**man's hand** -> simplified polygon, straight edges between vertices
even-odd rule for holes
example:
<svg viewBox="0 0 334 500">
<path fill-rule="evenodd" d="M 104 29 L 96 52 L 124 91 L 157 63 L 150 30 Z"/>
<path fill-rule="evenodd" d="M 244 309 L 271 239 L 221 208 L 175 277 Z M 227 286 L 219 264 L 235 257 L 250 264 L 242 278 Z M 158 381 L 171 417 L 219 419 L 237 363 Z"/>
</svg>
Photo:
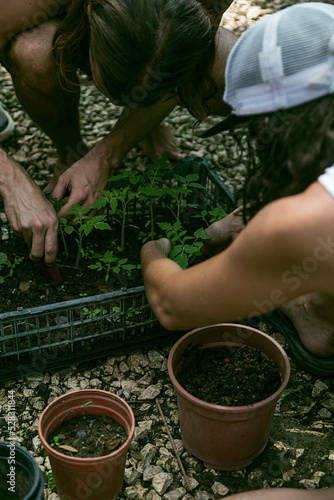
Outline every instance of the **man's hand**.
<svg viewBox="0 0 334 500">
<path fill-rule="evenodd" d="M 56 258 L 58 247 L 57 239 L 58 233 L 58 220 L 54 209 L 51 203 L 46 199 L 41 191 L 35 183 L 27 176 L 25 182 L 17 185 L 10 196 L 4 195 L 4 206 L 6 215 L 9 223 L 14 233 L 24 238 L 30 249 L 30 259 L 35 262 L 43 258 L 46 264 L 51 266 L 54 262 Z"/>
<path fill-rule="evenodd" d="M 68 201 L 63 205 L 58 214 L 59 217 L 66 217 L 66 212 L 70 210 L 73 204 L 78 204 L 85 208 L 90 207 L 96 199 L 101 196 L 101 191 L 107 187 L 108 180 L 111 176 L 110 170 L 107 160 L 101 157 L 92 150 L 88 154 L 68 168 L 60 177 L 57 184 L 51 195 L 59 200 L 69 193 Z M 96 215 L 97 211 L 92 211 L 90 215 Z"/>
<path fill-rule="evenodd" d="M 207 255 L 212 253 L 216 254 L 226 249 L 237 237 L 244 227 L 241 214 L 242 207 L 240 207 L 221 220 L 213 223 L 205 230 L 206 234 L 211 238 L 203 240 L 202 254 Z"/>
</svg>

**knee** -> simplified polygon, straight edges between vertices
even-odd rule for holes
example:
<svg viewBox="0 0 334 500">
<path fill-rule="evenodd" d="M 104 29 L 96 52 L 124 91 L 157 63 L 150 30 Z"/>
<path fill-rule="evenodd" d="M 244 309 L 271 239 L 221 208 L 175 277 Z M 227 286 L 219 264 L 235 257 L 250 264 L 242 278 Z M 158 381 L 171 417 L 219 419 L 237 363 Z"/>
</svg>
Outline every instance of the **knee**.
<svg viewBox="0 0 334 500">
<path fill-rule="evenodd" d="M 58 84 L 57 68 L 53 58 L 51 49 L 53 36 L 57 25 L 53 20 L 49 22 L 20 34 L 1 52 L 1 59 L 14 80 L 18 78 L 25 81 L 29 81 L 29 85 L 33 88 L 37 88 L 42 86 L 45 92 L 51 91 L 54 86 Z"/>
</svg>

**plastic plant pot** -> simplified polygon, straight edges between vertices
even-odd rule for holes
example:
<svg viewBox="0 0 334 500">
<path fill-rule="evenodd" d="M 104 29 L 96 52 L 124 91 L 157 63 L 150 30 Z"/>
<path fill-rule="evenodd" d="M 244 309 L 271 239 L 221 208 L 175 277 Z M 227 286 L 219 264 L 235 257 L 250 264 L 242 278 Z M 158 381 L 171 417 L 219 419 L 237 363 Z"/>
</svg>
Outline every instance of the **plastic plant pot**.
<svg viewBox="0 0 334 500">
<path fill-rule="evenodd" d="M 284 350 L 276 341 L 266 334 L 256 329 L 242 325 L 225 323 L 196 329 L 188 333 L 176 342 L 169 355 L 168 364 L 169 376 L 174 386 L 177 396 L 181 433 L 184 446 L 188 452 L 203 461 L 205 467 L 220 470 L 239 470 L 251 464 L 253 460 L 263 452 L 267 444 L 276 403 L 288 382 L 290 374 L 290 363 Z M 177 375 L 184 370 L 191 359 L 184 354 L 191 349 L 224 346 L 236 347 L 245 345 L 256 349 L 275 363 L 281 375 L 282 385 L 269 397 L 252 405 L 244 406 L 223 406 L 207 403 L 193 396 L 184 389 L 177 380 Z"/>
<path fill-rule="evenodd" d="M 127 452 L 132 440 L 135 426 L 135 418 L 129 405 L 120 397 L 107 391 L 88 389 L 67 393 L 54 400 L 45 408 L 40 417 L 38 429 L 41 442 L 49 457 L 57 492 L 61 500 L 114 500 L 122 489 Z M 48 436 L 64 421 L 79 415 L 94 415 L 110 417 L 123 426 L 127 434 L 127 438 L 123 445 L 110 454 L 104 456 L 88 458 L 73 457 L 64 455 L 49 445 L 47 441 Z"/>
<path fill-rule="evenodd" d="M 4 441 L 0 441 L 0 496 L 1 500 L 44 500 L 44 477 L 34 457 L 25 449 L 11 442 Z"/>
</svg>

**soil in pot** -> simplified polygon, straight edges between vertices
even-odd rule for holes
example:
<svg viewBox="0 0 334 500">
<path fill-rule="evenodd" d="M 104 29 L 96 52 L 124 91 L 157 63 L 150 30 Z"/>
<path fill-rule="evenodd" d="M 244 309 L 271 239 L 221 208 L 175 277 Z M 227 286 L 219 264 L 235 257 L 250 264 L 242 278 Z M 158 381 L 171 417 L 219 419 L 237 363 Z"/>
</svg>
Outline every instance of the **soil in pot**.
<svg viewBox="0 0 334 500">
<path fill-rule="evenodd" d="M 281 386 L 281 377 L 276 364 L 257 350 L 247 346 L 235 347 L 224 347 L 213 347 L 202 349 L 196 349 L 196 355 L 192 348 L 187 352 L 187 356 L 191 361 L 185 360 L 186 368 L 181 370 L 177 377 L 178 381 L 187 392 L 201 400 L 212 404 L 224 406 L 239 406 L 250 405 L 265 399 L 275 392 Z"/>
<path fill-rule="evenodd" d="M 115 451 L 123 445 L 127 438 L 127 434 L 123 426 L 110 417 L 103 415 L 104 416 L 86 414 L 88 415 L 78 415 L 68 420 L 62 422 L 48 437 L 48 443 L 59 452 L 69 456 L 74 456 L 77 458 L 98 457 L 107 455 Z"/>
</svg>

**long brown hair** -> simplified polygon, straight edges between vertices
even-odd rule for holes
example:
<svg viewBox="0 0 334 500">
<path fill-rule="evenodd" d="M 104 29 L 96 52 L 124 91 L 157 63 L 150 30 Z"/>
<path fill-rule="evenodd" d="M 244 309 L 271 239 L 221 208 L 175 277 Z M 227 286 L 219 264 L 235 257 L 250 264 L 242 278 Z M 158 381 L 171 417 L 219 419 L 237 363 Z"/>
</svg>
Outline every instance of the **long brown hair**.
<svg viewBox="0 0 334 500">
<path fill-rule="evenodd" d="M 54 55 L 59 64 L 62 80 L 71 86 L 70 74 L 75 66 L 90 75 L 89 58 L 89 48 L 93 60 L 98 66 L 102 80 L 110 96 L 121 105 L 135 106 L 149 106 L 175 94 L 194 116 L 202 120 L 207 114 L 206 100 L 215 95 L 216 87 L 210 73 L 215 57 L 215 36 L 217 28 L 217 19 L 214 15 L 212 6 L 208 9 L 195 0 L 89 0 L 91 15 L 90 23 L 86 12 L 88 0 L 73 0 L 65 18 L 61 23 L 54 38 Z M 203 0 L 204 5 L 209 0 Z"/>
<path fill-rule="evenodd" d="M 248 220 L 264 206 L 273 200 L 302 192 L 322 174 L 326 168 L 334 164 L 334 93 L 286 110 L 281 110 L 273 113 L 254 116 L 249 121 L 249 132 L 252 139 L 250 153 L 251 162 L 248 168 L 247 178 L 239 199 L 243 198 L 244 210 L 244 219 Z"/>
</svg>

